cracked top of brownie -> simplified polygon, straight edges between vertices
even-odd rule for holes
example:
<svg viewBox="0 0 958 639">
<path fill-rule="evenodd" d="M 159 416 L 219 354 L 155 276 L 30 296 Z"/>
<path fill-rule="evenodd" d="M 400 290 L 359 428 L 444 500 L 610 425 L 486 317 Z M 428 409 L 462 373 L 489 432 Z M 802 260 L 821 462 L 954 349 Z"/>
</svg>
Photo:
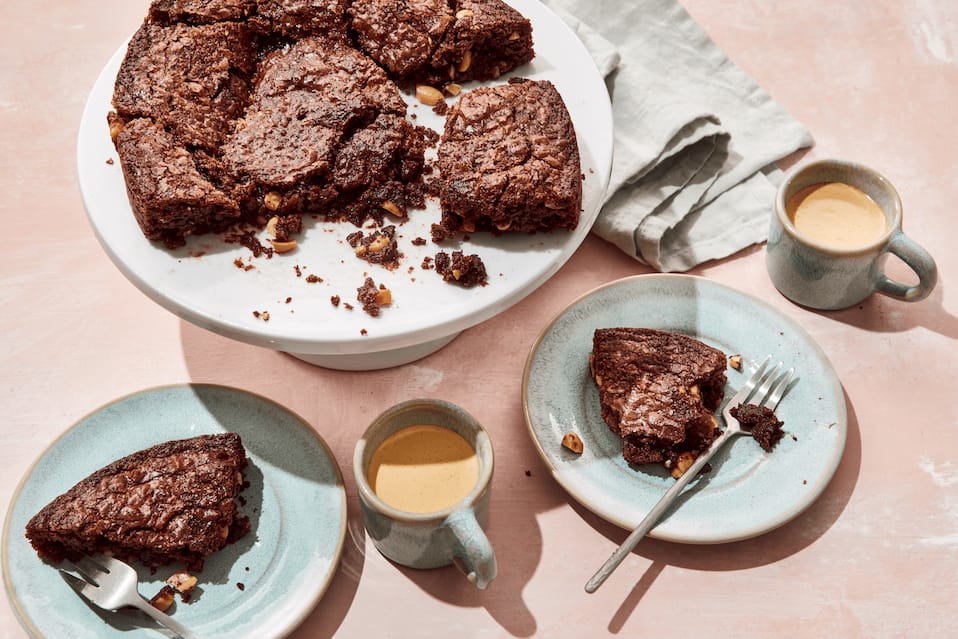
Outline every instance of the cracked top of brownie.
<svg viewBox="0 0 958 639">
<path fill-rule="evenodd" d="M 41 557 L 55 563 L 72 556 L 109 552 L 120 558 L 143 561 L 147 565 L 155 566 L 179 559 L 195 570 L 201 569 L 203 557 L 220 549 L 248 529 L 248 520 L 238 517 L 236 497 L 242 486 L 242 471 L 248 463 L 240 437 L 234 432 L 166 442 L 124 457 L 98 470 L 56 498 L 33 517 L 26 526 L 26 534 Z"/>
<path fill-rule="evenodd" d="M 503 85 L 476 88 L 462 96 L 448 116 L 438 153 L 440 176 L 440 198 L 443 211 L 459 217 L 466 231 L 489 229 L 523 231 L 549 230 L 555 228 L 573 229 L 577 224 L 581 207 L 582 180 L 577 140 L 571 119 L 556 88 L 548 81 L 517 80 Z"/>
<path fill-rule="evenodd" d="M 132 38 L 116 79 L 113 103 L 117 113 L 125 119 L 140 117 L 151 118 L 168 129 L 184 143 L 210 149 L 218 148 L 232 129 L 233 122 L 242 112 L 248 102 L 249 88 L 248 80 L 255 67 L 255 46 L 249 29 L 243 24 L 228 22 L 198 26 L 179 24 L 163 26 L 145 22 Z"/>
<path fill-rule="evenodd" d="M 599 388 L 602 417 L 613 431 L 623 437 L 634 435 L 656 439 L 672 445 L 680 444 L 686 439 L 688 427 L 704 417 L 711 423 L 710 415 L 718 406 L 724 394 L 726 362 L 724 353 L 689 336 L 647 328 L 602 328 L 595 331 L 591 365 L 594 377 Z"/>
</svg>

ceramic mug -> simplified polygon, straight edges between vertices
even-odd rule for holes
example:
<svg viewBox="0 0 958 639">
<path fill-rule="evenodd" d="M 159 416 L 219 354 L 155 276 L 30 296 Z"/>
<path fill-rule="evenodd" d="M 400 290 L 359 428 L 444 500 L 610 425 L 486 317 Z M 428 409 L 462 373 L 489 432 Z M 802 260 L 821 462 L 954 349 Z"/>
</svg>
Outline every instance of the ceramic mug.
<svg viewBox="0 0 958 639">
<path fill-rule="evenodd" d="M 496 577 L 497 565 L 494 551 L 483 529 L 487 524 L 494 461 L 492 445 L 487 433 L 477 421 L 462 408 L 451 403 L 434 399 L 415 399 L 400 403 L 386 410 L 372 422 L 354 449 L 353 468 L 366 530 L 378 550 L 389 559 L 404 566 L 426 569 L 455 564 L 477 588 L 483 589 Z M 403 428 L 415 425 L 434 425 L 452 430 L 468 442 L 475 451 L 478 459 L 478 480 L 469 493 L 458 502 L 442 510 L 429 513 L 406 512 L 390 506 L 375 493 L 366 476 L 374 453 L 389 436 Z"/>
<path fill-rule="evenodd" d="M 853 306 L 875 292 L 903 301 L 914 302 L 929 296 L 937 281 L 937 269 L 932 255 L 902 232 L 902 207 L 900 197 L 891 182 L 875 171 L 863 165 L 838 159 L 826 159 L 811 162 L 793 170 L 778 188 L 770 224 L 766 254 L 766 267 L 773 283 L 780 292 L 795 303 L 815 309 L 836 310 Z M 786 211 L 786 203 L 799 191 L 816 183 L 842 183 L 857 188 L 874 200 L 885 215 L 885 232 L 876 239 L 855 248 L 839 248 L 828 246 L 801 234 L 795 227 Z M 883 268 L 889 254 L 895 255 L 913 270 L 919 280 L 916 285 L 903 284 L 886 276 Z"/>
</svg>

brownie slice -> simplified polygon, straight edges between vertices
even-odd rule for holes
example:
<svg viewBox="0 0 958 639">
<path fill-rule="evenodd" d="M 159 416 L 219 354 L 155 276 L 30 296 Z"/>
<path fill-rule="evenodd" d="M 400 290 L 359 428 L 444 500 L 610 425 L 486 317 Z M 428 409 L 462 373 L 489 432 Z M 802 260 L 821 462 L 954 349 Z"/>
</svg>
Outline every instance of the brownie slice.
<svg viewBox="0 0 958 639">
<path fill-rule="evenodd" d="M 249 79 L 254 69 L 255 49 L 252 34 L 244 24 L 228 22 L 197 26 L 178 24 L 166 26 L 145 22 L 132 37 L 117 76 L 113 99 L 114 109 L 122 120 L 144 117 L 152 119 L 168 130 L 183 144 L 213 150 L 219 147 L 232 129 L 234 120 L 242 113 L 248 102 Z"/>
<path fill-rule="evenodd" d="M 197 25 L 202 24 L 210 24 L 223 21 L 243 21 L 255 12 L 256 4 L 255 0 L 153 0 L 150 6 L 148 15 L 149 19 L 158 24 L 170 24 L 178 22 Z"/>
<path fill-rule="evenodd" d="M 434 57 L 432 66 L 440 72 L 435 74 L 435 82 L 446 78 L 456 82 L 471 80 L 484 81 L 492 80 L 529 62 L 534 58 L 531 22 L 513 8 L 501 0 L 457 0 L 455 4 L 455 22 L 449 27 Z"/>
<path fill-rule="evenodd" d="M 624 457 L 633 464 L 664 463 L 679 477 L 699 453 L 710 445 L 717 433 L 714 413 L 724 397 L 726 358 L 721 351 L 685 335 L 646 328 L 601 328 L 595 330 L 590 365 L 599 393 L 601 416 L 613 432 L 622 437 Z"/>
<path fill-rule="evenodd" d="M 239 217 L 240 211 L 236 203 L 201 173 L 192 154 L 170 134 L 152 121 L 144 118 L 138 118 L 126 123 L 114 122 L 115 142 L 132 210 L 143 233 L 148 239 L 163 242 L 169 249 L 183 246 L 186 236 L 223 229 Z"/>
<path fill-rule="evenodd" d="M 181 560 L 191 572 L 201 570 L 205 558 L 246 533 L 249 528 L 248 518 L 239 516 L 236 499 L 243 485 L 242 472 L 248 463 L 240 436 L 234 432 L 166 442 L 124 457 L 95 472 L 52 501 L 33 517 L 26 526 L 26 536 L 41 558 L 54 563 L 88 554 L 106 553 L 127 561 L 139 561 L 150 568 Z"/>
<path fill-rule="evenodd" d="M 408 206 L 422 206 L 424 200 L 422 178 L 427 132 L 405 120 L 406 104 L 382 70 L 366 56 L 338 41 L 310 37 L 271 53 L 260 65 L 251 104 L 222 150 L 230 178 L 240 185 L 249 210 L 260 215 L 313 213 L 350 220 L 359 225 L 370 216 L 380 221 L 387 211 L 404 217 Z"/>
<path fill-rule="evenodd" d="M 409 80 L 434 73 L 430 66 L 437 49 L 448 28 L 455 20 L 450 3 L 446 0 L 353 0 L 349 12 L 352 27 L 356 34 L 356 40 L 361 49 L 382 66 L 393 76 L 401 80 Z"/>
<path fill-rule="evenodd" d="M 349 12 L 358 45 L 402 83 L 420 82 L 432 85 L 473 80 L 491 80 L 532 60 L 534 55 L 531 23 L 517 11 L 500 0 L 353 0 Z"/>
<path fill-rule="evenodd" d="M 337 38 L 345 40 L 347 36 L 347 12 L 350 0 L 256 0 L 257 9 L 256 14 L 248 22 L 255 32 L 267 35 L 279 35 L 294 38 L 300 38 L 320 35 L 329 38 Z"/>
<path fill-rule="evenodd" d="M 442 218 L 440 228 L 433 231 L 434 239 L 440 241 L 455 231 L 470 232 L 480 230 L 530 232 L 575 228 L 578 223 L 582 198 L 582 179 L 579 153 L 573 124 L 560 95 L 550 81 L 515 80 L 503 85 L 477 88 L 465 94 L 448 114 L 438 152 L 439 190 Z"/>
</svg>

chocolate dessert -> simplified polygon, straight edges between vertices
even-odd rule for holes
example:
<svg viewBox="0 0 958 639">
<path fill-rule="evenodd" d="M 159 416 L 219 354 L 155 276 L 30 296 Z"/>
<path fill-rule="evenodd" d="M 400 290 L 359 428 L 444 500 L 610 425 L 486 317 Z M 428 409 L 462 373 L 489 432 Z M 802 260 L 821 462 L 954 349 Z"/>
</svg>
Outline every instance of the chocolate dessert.
<svg viewBox="0 0 958 639">
<path fill-rule="evenodd" d="M 611 430 L 623 439 L 623 456 L 633 464 L 664 463 L 676 477 L 681 475 L 699 453 L 709 446 L 717 434 L 715 413 L 724 395 L 726 360 L 724 353 L 689 336 L 647 328 L 601 328 L 595 330 L 590 361 L 591 372 L 598 387 L 601 416 Z"/>
<path fill-rule="evenodd" d="M 487 273 L 482 259 L 477 254 L 465 255 L 460 251 L 453 251 L 451 255 L 441 250 L 435 255 L 434 265 L 436 272 L 441 275 L 444 281 L 466 288 L 487 284 Z"/>
<path fill-rule="evenodd" d="M 257 215 L 314 213 L 348 220 L 360 226 L 369 216 L 381 220 L 386 213 L 405 215 L 408 206 L 422 206 L 425 200 L 420 186 L 427 134 L 404 118 L 406 106 L 396 87 L 370 59 L 341 42 L 309 37 L 270 53 L 260 64 L 250 106 L 223 148 L 224 162 L 247 211 Z"/>
<path fill-rule="evenodd" d="M 433 231 L 433 240 L 442 241 L 457 231 L 532 232 L 575 228 L 578 223 L 582 199 L 582 178 L 576 136 L 569 114 L 558 92 L 550 81 L 511 80 L 505 85 L 477 88 L 463 95 L 448 115 L 438 152 L 439 186 L 442 221 Z"/>
<path fill-rule="evenodd" d="M 355 255 L 371 264 L 379 264 L 390 270 L 396 269 L 403 254 L 399 251 L 395 237 L 396 227 L 391 224 L 380 229 L 374 230 L 367 234 L 359 230 L 346 236 L 346 241 L 354 250 Z"/>
<path fill-rule="evenodd" d="M 86 555 L 104 553 L 129 561 L 139 561 L 150 568 L 181 560 L 190 571 L 201 571 L 205 557 L 244 535 L 249 529 L 249 520 L 238 513 L 237 497 L 243 486 L 242 472 L 248 463 L 240 436 L 234 432 L 166 442 L 124 457 L 95 472 L 52 501 L 33 517 L 26 526 L 26 536 L 41 558 L 53 563 Z"/>
<path fill-rule="evenodd" d="M 346 11 L 350 3 L 349 0 L 256 0 L 256 14 L 250 21 L 252 28 L 258 32 L 268 35 L 277 35 L 289 37 L 304 37 L 320 35 L 326 37 L 346 39 L 348 21 Z"/>
<path fill-rule="evenodd" d="M 771 452 L 774 447 L 784 434 L 782 430 L 783 422 L 779 420 L 771 409 L 753 404 L 743 404 L 732 408 L 729 413 L 739 421 L 743 430 L 749 432 L 752 436 L 766 452 Z"/>
<path fill-rule="evenodd" d="M 534 55 L 531 23 L 517 11 L 500 0 L 353 0 L 349 9 L 352 29 L 356 32 L 357 45 L 401 83 L 408 84 L 414 82 L 435 85 L 473 80 L 483 81 L 492 80 L 532 60 Z"/>
<path fill-rule="evenodd" d="M 257 4 L 256 0 L 153 0 L 148 15 L 151 21 L 161 24 L 171 24 L 177 22 L 192 24 L 210 24 L 223 21 L 243 21 L 255 12 Z"/>
</svg>

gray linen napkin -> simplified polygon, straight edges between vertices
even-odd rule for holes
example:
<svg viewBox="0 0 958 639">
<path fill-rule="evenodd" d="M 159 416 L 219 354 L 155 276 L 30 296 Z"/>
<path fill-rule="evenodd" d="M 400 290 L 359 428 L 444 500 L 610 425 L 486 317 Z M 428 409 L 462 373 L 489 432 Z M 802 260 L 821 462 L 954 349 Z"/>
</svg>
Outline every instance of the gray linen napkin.
<svg viewBox="0 0 958 639">
<path fill-rule="evenodd" d="M 781 175 L 773 163 L 814 142 L 808 130 L 780 106 L 721 51 L 676 0 L 542 0 L 565 20 L 586 46 L 604 77 L 612 98 L 614 127 L 614 156 L 609 190 L 593 231 L 630 255 L 662 271 L 682 271 L 708 260 L 724 257 L 766 239 L 775 186 Z"/>
</svg>

